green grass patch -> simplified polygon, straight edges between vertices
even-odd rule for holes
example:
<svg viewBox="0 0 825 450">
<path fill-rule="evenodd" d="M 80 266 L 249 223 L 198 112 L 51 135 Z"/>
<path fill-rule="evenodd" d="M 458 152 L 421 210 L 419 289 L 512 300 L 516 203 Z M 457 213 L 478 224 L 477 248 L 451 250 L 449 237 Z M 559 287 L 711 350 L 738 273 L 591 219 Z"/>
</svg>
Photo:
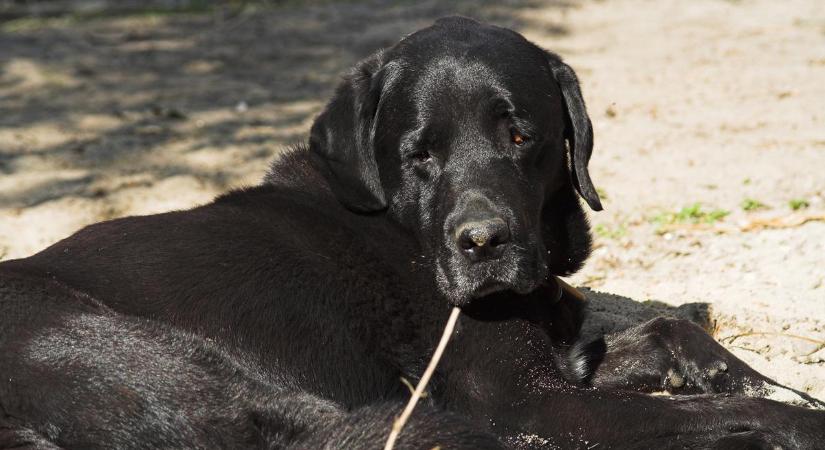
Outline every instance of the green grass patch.
<svg viewBox="0 0 825 450">
<path fill-rule="evenodd" d="M 810 205 L 808 201 L 804 199 L 791 199 L 788 203 L 788 204 L 791 209 L 795 211 L 808 208 Z"/>
<path fill-rule="evenodd" d="M 730 214 L 730 210 L 716 209 L 705 210 L 699 202 L 684 207 L 677 211 L 664 212 L 651 217 L 648 221 L 659 226 L 659 231 L 667 225 L 682 224 L 700 224 L 698 223 L 712 224 L 723 219 Z"/>
<path fill-rule="evenodd" d="M 741 208 L 745 211 L 752 211 L 764 209 L 769 209 L 768 205 L 765 204 L 757 200 L 750 198 L 745 198 L 741 204 Z"/>
<path fill-rule="evenodd" d="M 619 239 L 627 235 L 627 228 L 625 224 L 621 224 L 616 227 L 611 227 L 604 224 L 599 224 L 594 227 L 593 231 L 596 235 L 603 238 L 612 239 Z"/>
</svg>

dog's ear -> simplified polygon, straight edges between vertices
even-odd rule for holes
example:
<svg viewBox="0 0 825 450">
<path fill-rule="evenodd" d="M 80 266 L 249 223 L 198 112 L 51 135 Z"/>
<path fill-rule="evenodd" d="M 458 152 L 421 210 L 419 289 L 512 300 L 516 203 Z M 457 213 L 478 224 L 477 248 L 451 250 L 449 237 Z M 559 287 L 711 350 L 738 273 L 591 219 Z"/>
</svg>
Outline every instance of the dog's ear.
<svg viewBox="0 0 825 450">
<path fill-rule="evenodd" d="M 575 72 L 557 56 L 547 51 L 547 58 L 553 75 L 563 95 L 566 112 L 565 136 L 569 148 L 573 183 L 581 196 L 594 211 L 602 210 L 600 199 L 588 173 L 588 164 L 593 150 L 593 134 L 591 122 L 586 109 Z"/>
<path fill-rule="evenodd" d="M 356 64 L 352 70 L 337 88 L 333 97 L 315 121 L 310 132 L 310 151 L 320 157 L 324 174 L 338 200 L 350 209 L 361 212 L 371 212 L 384 209 L 387 203 L 380 179 L 374 151 L 374 122 L 381 92 L 381 85 L 379 73 L 382 65 L 382 52 L 379 51 Z"/>
</svg>

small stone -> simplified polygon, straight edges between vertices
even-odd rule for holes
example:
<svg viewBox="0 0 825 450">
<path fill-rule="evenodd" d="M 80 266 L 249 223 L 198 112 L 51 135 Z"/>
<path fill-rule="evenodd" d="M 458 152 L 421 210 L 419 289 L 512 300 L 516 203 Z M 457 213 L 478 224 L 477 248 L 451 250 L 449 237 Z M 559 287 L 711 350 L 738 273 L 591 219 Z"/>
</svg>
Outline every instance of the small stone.
<svg viewBox="0 0 825 450">
<path fill-rule="evenodd" d="M 617 112 L 613 105 L 609 105 L 611 106 L 608 106 L 605 112 L 606 116 L 610 118 L 614 118 L 617 116 Z"/>
<path fill-rule="evenodd" d="M 670 385 L 675 388 L 679 388 L 684 386 L 685 382 L 684 377 L 673 369 L 669 369 L 667 373 L 667 380 Z"/>
</svg>

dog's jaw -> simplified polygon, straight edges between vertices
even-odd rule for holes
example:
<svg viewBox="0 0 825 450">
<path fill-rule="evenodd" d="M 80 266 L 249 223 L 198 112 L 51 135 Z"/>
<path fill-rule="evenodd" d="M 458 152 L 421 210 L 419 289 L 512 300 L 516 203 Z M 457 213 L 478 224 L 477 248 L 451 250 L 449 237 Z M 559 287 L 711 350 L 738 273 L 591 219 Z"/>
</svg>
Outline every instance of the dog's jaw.
<svg viewBox="0 0 825 450">
<path fill-rule="evenodd" d="M 474 300 L 504 291 L 509 291 L 522 295 L 526 295 L 538 288 L 548 275 L 548 270 L 545 262 L 538 254 L 531 258 L 525 255 L 513 256 L 509 262 L 488 263 L 484 266 L 480 267 L 475 266 L 455 268 L 450 271 L 450 267 L 463 264 L 452 264 L 455 258 L 450 262 L 452 254 L 445 257 L 436 257 L 434 274 L 438 288 L 446 300 L 453 306 L 465 306 Z"/>
</svg>

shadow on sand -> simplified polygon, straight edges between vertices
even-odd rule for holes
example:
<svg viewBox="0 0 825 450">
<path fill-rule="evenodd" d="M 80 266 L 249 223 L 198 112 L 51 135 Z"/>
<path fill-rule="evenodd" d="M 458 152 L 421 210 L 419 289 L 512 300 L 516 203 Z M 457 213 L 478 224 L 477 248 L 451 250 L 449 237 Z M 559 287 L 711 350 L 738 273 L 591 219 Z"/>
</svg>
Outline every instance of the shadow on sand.
<svg viewBox="0 0 825 450">
<path fill-rule="evenodd" d="M 0 176 L 27 170 L 79 171 L 84 173 L 69 182 L 61 178 L 22 189 L 7 189 L 0 197 L 0 208 L 31 206 L 65 196 L 94 197 L 97 180 L 139 174 L 156 179 L 187 173 L 222 187 L 258 166 L 260 174 L 285 144 L 303 141 L 309 122 L 330 95 L 341 74 L 357 60 L 446 15 L 461 14 L 517 29 L 531 25 L 561 36 L 569 31 L 564 25 L 526 18 L 521 13 L 537 4 L 532 0 L 485 2 L 477 0 L 406 2 L 390 5 L 379 1 L 248 2 L 252 6 L 227 13 L 221 2 L 149 2 L 143 7 L 128 6 L 135 2 L 109 2 L 108 7 L 90 12 L 84 9 L 93 1 L 51 1 L 37 2 L 2 2 L 0 20 L 0 105 Z M 213 165 L 202 171 L 190 155 L 208 148 L 218 155 L 232 146 L 231 164 Z M 571 8 L 571 2 L 541 2 L 542 8 Z M 38 15 L 26 17 L 20 8 L 30 5 Z M 161 8 L 166 3 L 198 8 Z M 15 11 L 9 5 L 23 5 Z"/>
</svg>

